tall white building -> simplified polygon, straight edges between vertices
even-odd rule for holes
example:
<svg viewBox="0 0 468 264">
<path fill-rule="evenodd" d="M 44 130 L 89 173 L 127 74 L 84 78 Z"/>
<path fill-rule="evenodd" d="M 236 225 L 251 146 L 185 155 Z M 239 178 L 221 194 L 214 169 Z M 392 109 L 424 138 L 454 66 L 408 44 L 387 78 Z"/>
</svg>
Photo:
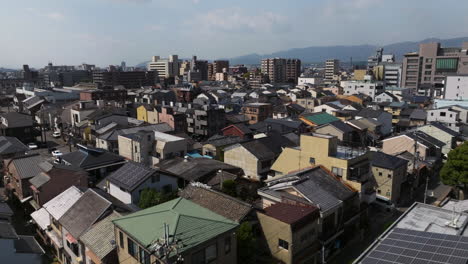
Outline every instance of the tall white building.
<svg viewBox="0 0 468 264">
<path fill-rule="evenodd" d="M 383 79 L 385 83 L 385 86 L 396 87 L 400 87 L 401 85 L 402 65 L 403 64 L 393 63 L 385 63 L 384 66 L 384 74 Z"/>
<path fill-rule="evenodd" d="M 335 59 L 328 59 L 330 60 L 326 60 L 325 67 L 325 79 L 328 80 L 333 80 L 333 76 L 339 73 L 339 64 L 340 64 L 339 60 Z"/>
<path fill-rule="evenodd" d="M 462 75 L 457 75 L 453 76 L 446 76 L 445 80 L 444 95 L 444 99 L 459 100 L 468 100 L 468 75 L 460 76 Z"/>
<path fill-rule="evenodd" d="M 349 81 L 341 81 L 341 87 L 343 87 L 344 95 L 350 95 L 357 94 L 361 93 L 371 97 L 374 101 L 376 95 L 384 91 L 383 83 L 378 81 L 359 81 L 351 80 Z"/>
<path fill-rule="evenodd" d="M 148 65 L 148 70 L 151 71 L 157 71 L 158 73 L 158 77 L 161 79 L 178 76 L 181 64 L 180 60 L 178 59 L 178 55 L 170 55 L 168 59 L 163 59 L 158 56 L 154 56 L 153 55 L 152 60 Z"/>
</svg>

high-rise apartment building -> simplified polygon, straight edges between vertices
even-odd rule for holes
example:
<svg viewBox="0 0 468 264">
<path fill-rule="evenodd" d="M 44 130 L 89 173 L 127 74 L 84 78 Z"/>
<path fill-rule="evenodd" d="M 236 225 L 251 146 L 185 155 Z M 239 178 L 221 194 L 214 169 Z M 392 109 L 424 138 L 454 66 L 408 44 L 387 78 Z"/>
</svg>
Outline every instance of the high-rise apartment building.
<svg viewBox="0 0 468 264">
<path fill-rule="evenodd" d="M 340 63 L 340 61 L 336 59 L 327 59 L 325 65 L 325 80 L 329 81 L 333 80 L 333 76 L 339 73 Z"/>
<path fill-rule="evenodd" d="M 207 64 L 207 69 L 208 79 L 214 81 L 216 78 L 216 74 L 218 73 L 222 73 L 223 71 L 223 69 L 229 70 L 229 61 L 227 60 L 216 60 L 214 61 L 208 65 Z"/>
<path fill-rule="evenodd" d="M 413 52 L 404 54 L 402 76 L 402 86 L 408 88 L 415 90 L 419 93 L 429 95 L 428 88 L 433 88 L 437 86 L 442 87 L 446 76 L 452 74 L 468 74 L 468 42 L 464 42 L 461 48 L 442 48 L 440 43 L 428 43 L 420 44 L 418 52 Z"/>
<path fill-rule="evenodd" d="M 268 58 L 270 59 L 263 59 L 261 62 L 261 69 L 262 73 L 268 76 L 271 83 L 279 83 L 292 82 L 296 82 L 298 77 L 300 76 L 301 66 L 301 61 L 298 59 Z"/>
<path fill-rule="evenodd" d="M 383 64 L 384 68 L 384 73 L 383 80 L 386 86 L 396 87 L 400 87 L 401 85 L 402 65 L 403 64 L 397 63 L 385 63 Z"/>
<path fill-rule="evenodd" d="M 157 74 L 160 79 L 168 78 L 178 76 L 179 74 L 181 61 L 179 60 L 177 55 L 170 55 L 168 59 L 163 59 L 158 56 L 154 56 L 153 55 L 152 60 L 148 65 L 148 70 L 151 71 L 157 71 L 158 74 Z"/>
</svg>

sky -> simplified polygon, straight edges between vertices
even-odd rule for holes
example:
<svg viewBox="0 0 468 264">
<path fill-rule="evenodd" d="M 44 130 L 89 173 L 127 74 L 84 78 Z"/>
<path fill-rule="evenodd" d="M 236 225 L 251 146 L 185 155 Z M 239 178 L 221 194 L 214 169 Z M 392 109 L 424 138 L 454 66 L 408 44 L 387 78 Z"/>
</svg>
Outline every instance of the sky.
<svg viewBox="0 0 468 264">
<path fill-rule="evenodd" d="M 448 38 L 468 36 L 468 15 L 468 1 L 464 0 L 240 0 L 233 1 L 222 0 L 14 0 L 0 0 L 0 67 L 18 68 L 24 64 L 41 68 L 49 62 L 59 65 L 75 65 L 86 63 L 104 66 L 126 61 L 127 65 L 134 65 L 148 60 L 155 55 L 166 57 L 172 53 L 187 58 L 194 55 L 204 59 L 229 58 L 253 53 L 264 54 L 287 49 L 314 46 L 371 44 L 380 45 L 404 41 L 417 41 L 431 37 Z"/>
</svg>

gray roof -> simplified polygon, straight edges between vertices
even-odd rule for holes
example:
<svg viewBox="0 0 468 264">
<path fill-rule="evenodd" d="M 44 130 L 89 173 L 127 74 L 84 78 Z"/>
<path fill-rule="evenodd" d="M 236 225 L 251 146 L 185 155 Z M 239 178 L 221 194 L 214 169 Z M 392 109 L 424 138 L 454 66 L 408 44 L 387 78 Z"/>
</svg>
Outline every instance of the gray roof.
<svg viewBox="0 0 468 264">
<path fill-rule="evenodd" d="M 377 118 L 385 111 L 379 110 L 374 110 L 370 108 L 364 108 L 355 115 L 357 116 L 369 118 Z"/>
<path fill-rule="evenodd" d="M 220 192 L 215 191 L 206 187 L 199 187 L 192 184 L 179 192 L 179 196 L 189 200 L 197 204 L 231 220 L 237 222 L 241 221 L 253 210 L 251 205 L 235 198 Z"/>
<path fill-rule="evenodd" d="M 0 239 L 17 239 L 18 237 L 18 236 L 12 225 L 9 222 L 5 221 L 0 221 Z"/>
<path fill-rule="evenodd" d="M 173 159 L 167 160 L 161 162 L 155 165 L 163 171 L 166 171 L 183 178 L 188 181 L 198 181 L 204 177 L 215 173 L 219 170 L 236 171 L 240 171 L 241 169 L 223 162 L 207 158 L 203 158 L 185 159 L 177 157 Z"/>
<path fill-rule="evenodd" d="M 34 237 L 35 236 L 30 236 L 20 235 L 18 239 L 14 241 L 15 253 L 20 253 L 41 254 L 41 255 L 45 253 L 41 246 L 39 244 Z"/>
<path fill-rule="evenodd" d="M 43 161 L 43 157 L 42 157 L 38 154 L 32 154 L 34 155 L 29 155 L 16 158 L 13 159 L 12 163 L 15 167 L 17 171 L 18 175 L 21 179 L 28 179 L 33 177 L 43 171 L 39 168 L 39 164 Z"/>
<path fill-rule="evenodd" d="M 133 191 L 136 188 L 143 182 L 151 176 L 157 172 L 157 170 L 135 162 L 129 161 L 117 170 L 107 177 L 110 182 L 129 191 Z"/>
<path fill-rule="evenodd" d="M 286 187 L 293 187 L 302 194 L 302 196 L 310 202 L 319 207 L 322 212 L 326 211 L 333 208 L 356 194 L 356 192 L 341 182 L 336 178 L 320 167 L 313 168 L 310 168 L 286 175 L 270 180 L 268 184 L 269 188 L 275 190 L 280 190 Z"/>
<path fill-rule="evenodd" d="M 423 109 L 414 109 L 410 115 L 410 119 L 422 120 L 426 120 L 427 116 L 427 112 Z"/>
<path fill-rule="evenodd" d="M 134 127 L 130 128 L 115 130 L 112 131 L 99 136 L 98 138 L 101 139 L 106 140 L 117 141 L 119 135 L 124 135 L 138 132 L 139 131 L 151 131 L 168 132 L 174 130 L 166 123 L 160 123 L 158 124 L 150 125 Z"/>
<path fill-rule="evenodd" d="M 85 169 L 93 168 L 93 167 L 106 165 L 110 164 L 117 163 L 124 161 L 124 158 L 120 156 L 102 149 L 92 148 L 91 147 L 79 146 L 79 150 L 62 155 L 62 159 L 68 163 L 72 164 L 74 166 Z"/>
<path fill-rule="evenodd" d="M 19 140 L 15 137 L 9 137 L 1 136 L 0 139 L 0 155 L 3 155 L 17 153 L 23 153 L 29 150 L 30 149 Z"/>
<path fill-rule="evenodd" d="M 242 141 L 243 141 L 243 139 L 239 137 L 235 136 L 227 136 L 219 135 L 215 135 L 211 137 L 203 144 L 210 144 L 216 147 L 218 147 L 230 145 L 238 143 Z"/>
<path fill-rule="evenodd" d="M 454 137 L 460 136 L 461 135 L 457 132 L 453 130 L 438 122 L 432 122 L 428 125 L 430 125 L 439 129 L 440 130 L 444 131 L 445 133 L 449 134 Z"/>
<path fill-rule="evenodd" d="M 335 121 L 330 123 L 325 124 L 316 128 L 316 130 L 321 128 L 324 127 L 328 126 L 332 126 L 344 133 L 349 133 L 354 131 L 355 129 L 349 125 L 340 120 L 339 121 Z"/>
<path fill-rule="evenodd" d="M 0 215 L 4 215 L 11 216 L 14 214 L 12 210 L 6 202 L 0 201 Z"/>
<path fill-rule="evenodd" d="M 287 138 L 276 133 L 272 133 L 265 137 L 246 142 L 239 144 L 246 149 L 256 157 L 260 160 L 267 160 L 276 158 L 282 151 L 284 147 L 292 147 L 296 145 L 291 141 Z"/>
<path fill-rule="evenodd" d="M 32 116 L 20 113 L 14 112 L 11 112 L 7 113 L 1 113 L 0 116 L 5 118 L 6 119 L 8 124 L 7 125 L 3 124 L 1 124 L 1 126 L 9 128 L 22 127 L 28 127 L 33 125 L 33 123 Z"/>
<path fill-rule="evenodd" d="M 34 187 L 39 188 L 50 180 L 50 177 L 46 174 L 42 172 L 33 177 L 29 181 Z"/>
<path fill-rule="evenodd" d="M 80 240 L 99 258 L 102 259 L 108 255 L 115 247 L 115 243 L 112 242 L 115 241 L 114 228 L 112 221 L 113 220 L 121 216 L 120 214 L 114 211 L 114 212 L 99 222 L 93 225 L 87 232 L 83 234 Z"/>
<path fill-rule="evenodd" d="M 440 148 L 441 147 L 445 145 L 445 143 L 440 141 L 437 139 L 421 131 L 415 131 L 407 133 L 405 135 L 427 146 L 432 145 Z"/>
<path fill-rule="evenodd" d="M 89 188 L 69 209 L 59 220 L 60 224 L 62 224 L 74 238 L 79 239 L 83 233 L 91 227 L 111 206 L 111 202 L 105 199 L 94 191 Z"/>
<path fill-rule="evenodd" d="M 374 166 L 387 169 L 392 169 L 390 170 L 396 169 L 402 166 L 406 168 L 407 164 L 408 161 L 404 159 L 394 156 L 381 152 L 371 152 L 372 159 L 371 161 L 371 165 Z"/>
</svg>

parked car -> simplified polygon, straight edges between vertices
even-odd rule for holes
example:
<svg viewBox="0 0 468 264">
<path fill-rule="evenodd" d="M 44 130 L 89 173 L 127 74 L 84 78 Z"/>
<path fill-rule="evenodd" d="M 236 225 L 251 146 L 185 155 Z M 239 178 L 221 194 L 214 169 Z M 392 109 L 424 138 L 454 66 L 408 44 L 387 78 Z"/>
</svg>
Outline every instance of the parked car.
<svg viewBox="0 0 468 264">
<path fill-rule="evenodd" d="M 28 145 L 27 145 L 30 150 L 38 149 L 38 145 L 36 143 L 30 142 L 32 143 L 28 143 Z"/>
<path fill-rule="evenodd" d="M 53 152 L 52 150 L 52 154 L 54 157 L 58 157 L 63 155 L 63 153 L 59 150 L 54 150 Z"/>
<path fill-rule="evenodd" d="M 395 205 L 387 198 L 377 195 L 376 197 L 375 204 L 384 209 L 388 212 L 390 212 L 394 210 L 395 209 Z"/>
<path fill-rule="evenodd" d="M 52 136 L 55 138 L 60 138 L 61 137 L 61 133 L 62 132 L 57 131 L 53 132 Z"/>
</svg>

